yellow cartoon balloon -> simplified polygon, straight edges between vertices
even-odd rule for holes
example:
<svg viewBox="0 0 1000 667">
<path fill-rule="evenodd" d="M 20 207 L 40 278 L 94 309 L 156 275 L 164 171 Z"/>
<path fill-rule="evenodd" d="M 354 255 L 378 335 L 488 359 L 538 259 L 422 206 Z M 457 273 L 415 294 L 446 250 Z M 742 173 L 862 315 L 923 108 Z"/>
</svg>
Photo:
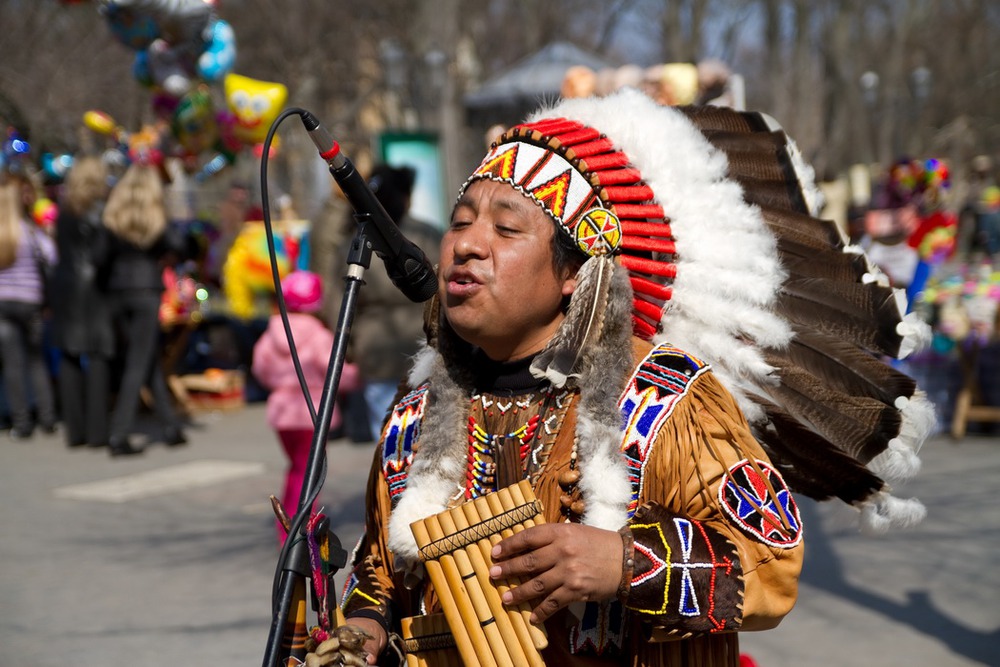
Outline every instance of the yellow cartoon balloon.
<svg viewBox="0 0 1000 667">
<path fill-rule="evenodd" d="M 235 137 L 245 144 L 254 145 L 264 141 L 271 124 L 280 112 L 285 103 L 288 93 L 287 87 L 280 83 L 260 81 L 244 76 L 230 73 L 225 76 L 224 89 L 227 106 L 234 116 L 235 120 L 233 130 Z"/>
</svg>

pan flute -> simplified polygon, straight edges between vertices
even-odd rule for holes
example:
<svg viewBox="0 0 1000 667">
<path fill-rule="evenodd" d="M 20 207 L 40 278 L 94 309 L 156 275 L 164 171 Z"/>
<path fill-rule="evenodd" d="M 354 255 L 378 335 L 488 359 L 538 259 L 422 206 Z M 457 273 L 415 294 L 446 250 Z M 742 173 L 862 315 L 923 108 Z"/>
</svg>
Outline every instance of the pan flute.
<svg viewBox="0 0 1000 667">
<path fill-rule="evenodd" d="M 439 600 L 456 649 L 465 667 L 545 666 L 539 651 L 547 646 L 547 638 L 543 628 L 529 623 L 530 607 L 526 604 L 508 608 L 501 601 L 501 594 L 521 583 L 517 581 L 495 582 L 489 578 L 492 548 L 500 540 L 544 521 L 541 504 L 535 497 L 529 482 L 524 480 L 519 483 L 416 522 L 410 526 L 420 551 L 420 555 Z M 404 642 L 409 639 L 414 650 L 407 658 L 409 667 L 429 667 L 449 663 L 442 661 L 443 655 L 426 653 L 420 647 L 419 636 L 430 637 L 441 635 L 440 628 L 415 618 L 404 620 L 404 628 L 410 626 L 410 638 L 404 630 Z M 441 645 L 441 639 L 424 644 Z"/>
</svg>

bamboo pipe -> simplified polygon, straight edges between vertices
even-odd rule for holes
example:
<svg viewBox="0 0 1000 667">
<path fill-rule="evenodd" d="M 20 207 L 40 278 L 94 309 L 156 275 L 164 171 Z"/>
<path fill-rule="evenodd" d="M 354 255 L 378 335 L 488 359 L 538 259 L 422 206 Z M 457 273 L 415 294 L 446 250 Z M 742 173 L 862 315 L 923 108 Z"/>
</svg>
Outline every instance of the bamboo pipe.
<svg viewBox="0 0 1000 667">
<path fill-rule="evenodd" d="M 474 574 L 469 566 L 466 572 L 462 570 L 455 557 L 462 550 L 457 550 L 451 554 L 445 554 L 440 559 L 447 584 L 454 596 L 460 616 L 460 623 L 468 619 L 464 624 L 468 630 L 471 641 L 476 651 L 474 658 L 482 667 L 499 667 L 491 648 L 495 645 L 502 646 L 502 642 L 481 592 L 477 587 L 466 586 L 466 575 L 470 575 L 470 580 L 474 581 Z M 429 536 L 433 542 L 445 538 L 446 534 L 439 520 L 440 514 L 425 518 Z M 468 659 L 463 652 L 462 657 L 469 664 Z M 495 639 L 491 642 L 491 636 L 495 633 Z"/>
<path fill-rule="evenodd" d="M 468 624 L 477 624 L 482 627 L 491 648 L 493 658 L 502 667 L 525 664 L 514 662 L 501 625 L 506 619 L 506 611 L 489 581 L 488 572 L 477 571 L 470 555 L 472 544 L 453 550 L 450 555 L 454 560 L 465 585 L 477 616 L 465 619 Z M 442 537 L 456 534 L 458 530 L 452 511 L 445 511 L 433 517 L 439 524 L 442 531 Z M 496 605 L 489 599 L 491 594 L 496 598 Z"/>
<path fill-rule="evenodd" d="M 484 555 L 479 545 L 479 540 L 468 545 L 462 550 L 469 561 L 491 612 L 496 621 L 496 627 L 502 638 L 505 650 L 514 666 L 518 667 L 528 664 L 528 659 L 511 622 L 511 612 L 503 604 L 498 591 L 489 576 L 490 562 Z M 457 532 L 469 528 L 470 524 L 463 507 L 470 504 L 465 502 L 462 507 L 453 508 L 446 513 Z M 444 515 L 442 515 L 442 527 L 447 530 Z"/>
<path fill-rule="evenodd" d="M 448 586 L 450 576 L 446 577 L 444 563 L 428 559 L 424 564 L 455 639 L 456 645 L 466 667 L 480 667 L 478 652 L 488 653 L 484 635 L 473 639 L 462 621 L 462 615 L 459 609 L 459 600 Z M 419 548 L 421 548 L 432 542 L 426 520 L 413 522 L 410 527 Z M 454 591 L 459 592 L 465 591 L 460 578 L 455 575 L 459 585 Z M 467 597 L 463 596 L 465 605 L 469 605 Z M 453 560 L 449 569 L 454 569 Z"/>
<path fill-rule="evenodd" d="M 530 607 L 526 602 L 518 607 L 527 624 L 535 647 L 540 650 L 548 646 L 547 634 L 543 626 L 532 623 L 530 619 L 531 613 Z M 510 487 L 500 490 L 493 494 L 488 494 L 486 498 L 494 515 L 498 515 L 517 506 L 510 492 Z M 511 529 L 504 530 L 500 535 L 503 539 L 523 530 L 522 525 L 516 525 Z M 518 581 L 515 583 L 519 585 L 524 582 Z M 501 541 L 497 538 L 495 543 Z"/>
<path fill-rule="evenodd" d="M 523 653 L 525 662 L 519 664 L 526 664 L 532 667 L 544 667 L 544 662 L 534 645 L 529 628 L 529 624 L 518 608 L 506 608 L 499 597 L 511 587 L 502 579 L 491 583 L 496 591 L 496 599 L 500 601 L 504 611 L 503 615 L 507 618 L 516 637 L 517 643 Z M 466 520 L 466 525 L 477 524 L 490 517 L 488 503 L 481 497 L 471 502 L 463 503 L 458 509 L 462 510 Z M 476 543 L 479 549 L 479 557 L 487 573 L 493 564 L 491 554 L 493 543 L 488 535 Z"/>
</svg>

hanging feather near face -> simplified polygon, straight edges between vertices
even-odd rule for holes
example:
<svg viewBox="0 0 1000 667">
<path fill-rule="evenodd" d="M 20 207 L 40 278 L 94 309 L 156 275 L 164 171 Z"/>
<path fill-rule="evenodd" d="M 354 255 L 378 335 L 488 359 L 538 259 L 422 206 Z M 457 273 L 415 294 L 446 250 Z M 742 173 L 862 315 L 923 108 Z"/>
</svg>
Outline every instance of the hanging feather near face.
<svg viewBox="0 0 1000 667">
<path fill-rule="evenodd" d="M 569 379 L 580 377 L 579 363 L 585 351 L 595 348 L 603 328 L 608 306 L 608 297 L 615 265 L 609 254 L 589 258 L 582 266 L 577 275 L 577 281 L 564 322 L 548 346 L 532 362 L 531 370 L 534 375 L 547 378 L 556 387 L 563 388 Z"/>
</svg>

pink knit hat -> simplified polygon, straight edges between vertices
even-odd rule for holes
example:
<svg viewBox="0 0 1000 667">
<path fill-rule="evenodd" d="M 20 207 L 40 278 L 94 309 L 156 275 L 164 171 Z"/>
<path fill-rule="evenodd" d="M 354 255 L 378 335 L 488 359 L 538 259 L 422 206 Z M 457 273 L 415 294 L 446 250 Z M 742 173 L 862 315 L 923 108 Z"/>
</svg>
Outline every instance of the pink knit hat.
<svg viewBox="0 0 1000 667">
<path fill-rule="evenodd" d="M 297 270 L 287 275 L 281 282 L 282 293 L 288 309 L 293 312 L 312 313 L 319 311 L 322 301 L 322 282 L 318 275 L 309 271 Z"/>
</svg>

